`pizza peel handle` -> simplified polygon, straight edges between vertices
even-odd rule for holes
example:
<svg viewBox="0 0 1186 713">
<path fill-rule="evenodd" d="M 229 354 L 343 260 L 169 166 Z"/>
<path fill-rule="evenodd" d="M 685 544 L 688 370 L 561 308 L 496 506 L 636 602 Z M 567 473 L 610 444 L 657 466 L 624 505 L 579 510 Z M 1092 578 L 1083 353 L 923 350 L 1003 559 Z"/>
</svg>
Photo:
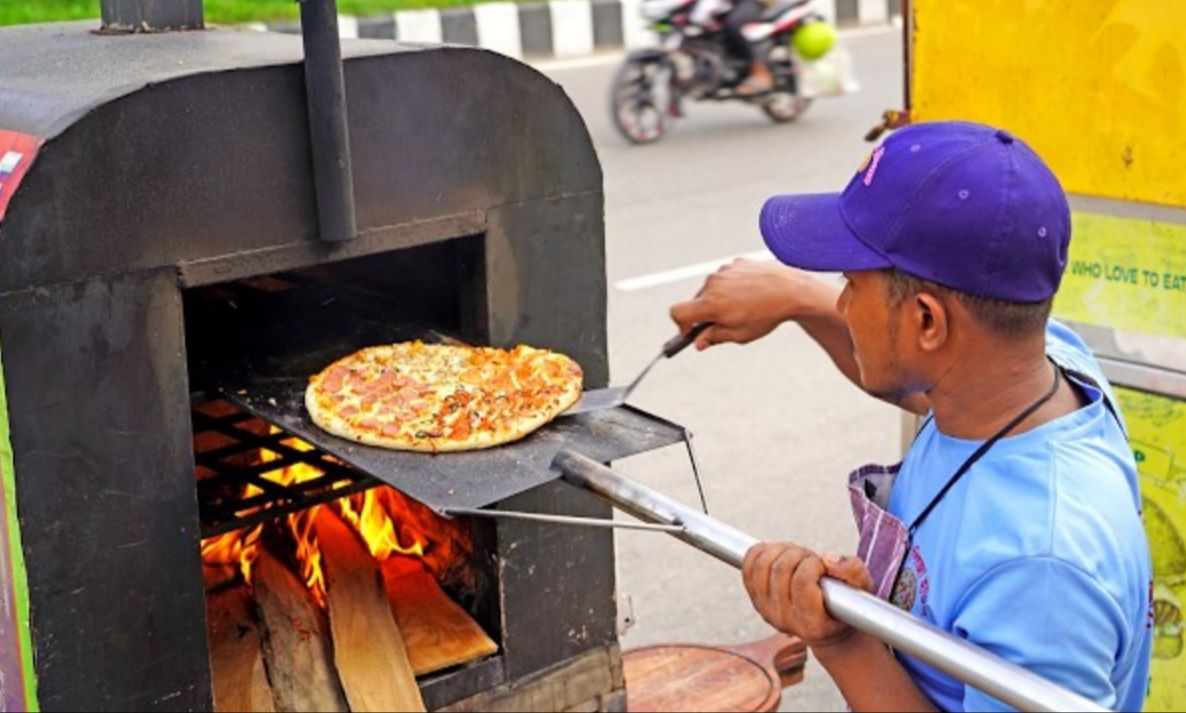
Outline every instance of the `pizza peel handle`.
<svg viewBox="0 0 1186 713">
<path fill-rule="evenodd" d="M 635 378 L 625 389 L 620 403 L 624 403 L 657 363 L 664 358 L 670 359 L 680 353 L 689 346 L 708 328 L 712 326 L 711 322 L 697 323 L 687 334 L 681 334 L 665 342 L 660 352 Z"/>
<path fill-rule="evenodd" d="M 955 637 L 933 625 L 846 583 L 825 576 L 820 582 L 828 612 L 834 617 L 1018 709 L 1028 711 L 1102 711 L 1107 710 L 1089 700 L 963 639 Z M 598 462 L 571 450 L 560 450 L 551 465 L 569 483 L 589 491 L 643 522 L 681 526 L 674 536 L 730 565 L 740 568 L 749 549 L 759 542 L 755 538 L 627 478 Z"/>
<path fill-rule="evenodd" d="M 694 343 L 705 330 L 714 325 L 712 322 L 701 322 L 694 325 L 692 329 L 687 333 L 678 335 L 665 343 L 662 350 L 663 355 L 667 358 L 672 358 Z"/>
</svg>

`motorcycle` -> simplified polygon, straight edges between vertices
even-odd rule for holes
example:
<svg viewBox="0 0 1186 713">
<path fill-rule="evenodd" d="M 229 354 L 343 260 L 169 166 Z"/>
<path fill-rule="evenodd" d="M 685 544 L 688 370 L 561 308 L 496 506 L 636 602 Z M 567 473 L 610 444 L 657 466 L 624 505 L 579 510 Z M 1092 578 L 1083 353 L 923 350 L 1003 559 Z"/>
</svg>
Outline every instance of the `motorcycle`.
<svg viewBox="0 0 1186 713">
<path fill-rule="evenodd" d="M 812 0 L 783 0 L 770 7 L 759 19 L 742 27 L 742 32 L 755 48 L 755 56 L 766 59 L 774 80 L 771 91 L 753 95 L 741 95 L 735 90 L 746 79 L 747 63 L 726 51 L 724 17 L 730 8 L 725 5 L 710 13 L 710 22 L 695 23 L 692 17 L 698 0 L 642 0 L 640 10 L 659 38 L 658 46 L 631 52 L 616 74 L 611 91 L 612 121 L 621 135 L 634 145 L 656 142 L 668 132 L 672 120 L 684 116 L 684 103 L 688 100 L 739 101 L 758 106 L 772 121 L 783 123 L 796 121 L 812 104 L 812 93 L 804 90 L 805 61 L 794 48 L 794 36 L 810 24 L 826 22 L 814 9 Z M 826 25 L 812 29 L 823 30 L 827 53 L 831 28 Z"/>
</svg>

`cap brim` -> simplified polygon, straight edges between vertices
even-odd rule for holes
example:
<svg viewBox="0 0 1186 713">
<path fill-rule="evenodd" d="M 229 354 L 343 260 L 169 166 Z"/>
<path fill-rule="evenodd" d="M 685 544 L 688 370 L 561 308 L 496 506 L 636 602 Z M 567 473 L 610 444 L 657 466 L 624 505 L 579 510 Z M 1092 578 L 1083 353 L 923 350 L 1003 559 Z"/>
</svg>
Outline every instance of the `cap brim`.
<svg viewBox="0 0 1186 713">
<path fill-rule="evenodd" d="M 774 196 L 765 202 L 760 215 L 760 229 L 766 245 L 779 260 L 789 265 L 807 270 L 824 272 L 863 271 L 883 269 L 893 266 L 891 262 L 861 241 L 845 222 L 841 212 L 839 193 Z"/>
</svg>

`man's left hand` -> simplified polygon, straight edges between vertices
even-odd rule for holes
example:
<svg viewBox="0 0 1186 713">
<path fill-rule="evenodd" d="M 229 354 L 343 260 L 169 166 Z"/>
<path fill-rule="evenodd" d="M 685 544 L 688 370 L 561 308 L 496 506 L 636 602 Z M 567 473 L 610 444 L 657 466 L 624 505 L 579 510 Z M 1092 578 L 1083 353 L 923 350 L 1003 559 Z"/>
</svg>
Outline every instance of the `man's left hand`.
<svg viewBox="0 0 1186 713">
<path fill-rule="evenodd" d="M 781 632 L 797 636 L 812 648 L 828 647 L 843 641 L 852 633 L 851 627 L 831 617 L 825 609 L 820 581 L 823 576 L 830 576 L 867 591 L 872 589 L 872 581 L 865 564 L 855 557 L 842 557 L 829 552 L 822 558 L 809 550 L 792 544 L 762 543 L 751 548 L 746 556 L 743 568 L 744 583 L 754 606 L 766 622 Z"/>
</svg>

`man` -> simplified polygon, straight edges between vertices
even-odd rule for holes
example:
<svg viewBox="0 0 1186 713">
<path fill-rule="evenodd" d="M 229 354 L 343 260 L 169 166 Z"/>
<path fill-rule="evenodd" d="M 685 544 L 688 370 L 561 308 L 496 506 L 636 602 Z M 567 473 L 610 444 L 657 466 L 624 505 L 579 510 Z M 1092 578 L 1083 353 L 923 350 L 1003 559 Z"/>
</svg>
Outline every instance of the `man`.
<svg viewBox="0 0 1186 713">
<path fill-rule="evenodd" d="M 786 321 L 797 323 L 826 350 L 840 370 L 866 392 L 927 418 L 901 467 L 865 467 L 850 476 L 850 493 L 861 534 L 856 557 L 814 553 L 794 545 L 766 543 L 755 547 L 746 558 L 743 583 L 766 622 L 807 642 L 854 710 L 995 710 L 1003 704 L 827 616 L 818 582 L 825 574 L 868 589 L 937 626 L 1113 709 L 1139 710 L 1145 697 L 1151 646 L 1151 563 L 1139 513 L 1140 499 L 1136 469 L 1111 392 L 1088 349 L 1072 331 L 1047 318 L 1066 263 L 1071 228 L 1066 198 L 1057 180 L 1032 150 L 1006 132 L 975 124 L 950 122 L 911 126 L 896 133 L 872 154 L 842 194 L 773 197 L 762 209 L 760 228 L 769 248 L 787 267 L 741 261 L 711 276 L 696 299 L 673 307 L 672 316 L 685 332 L 698 322 L 713 322 L 697 345 L 752 342 Z M 843 291 L 795 269 L 844 273 Z"/>
<path fill-rule="evenodd" d="M 765 59 L 757 54 L 751 42 L 744 34 L 744 27 L 761 19 L 768 7 L 762 0 L 698 0 L 691 14 L 692 23 L 702 27 L 714 26 L 717 16 L 724 15 L 721 25 L 727 51 L 744 62 L 744 77 L 735 90 L 739 96 L 752 96 L 768 92 L 773 88 L 774 77 Z"/>
<path fill-rule="evenodd" d="M 738 0 L 724 20 L 724 32 L 728 51 L 745 62 L 745 77 L 735 89 L 736 94 L 744 97 L 753 96 L 771 91 L 774 85 L 774 77 L 764 57 L 757 53 L 751 41 L 745 36 L 744 27 L 749 24 L 760 20 L 768 8 L 761 0 Z"/>
</svg>

